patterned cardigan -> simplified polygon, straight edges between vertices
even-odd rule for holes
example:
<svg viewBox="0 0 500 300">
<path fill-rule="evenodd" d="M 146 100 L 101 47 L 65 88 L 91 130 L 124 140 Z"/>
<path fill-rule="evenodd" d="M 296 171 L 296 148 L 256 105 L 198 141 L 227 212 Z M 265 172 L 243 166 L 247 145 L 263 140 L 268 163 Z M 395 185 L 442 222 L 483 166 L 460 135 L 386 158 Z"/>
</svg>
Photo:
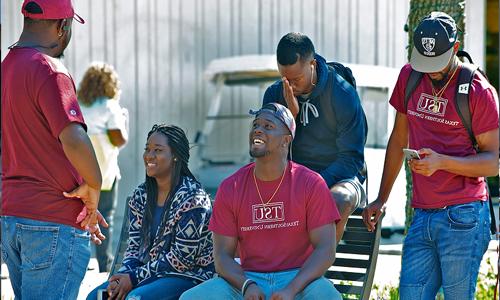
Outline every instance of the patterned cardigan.
<svg viewBox="0 0 500 300">
<path fill-rule="evenodd" d="M 128 245 L 124 257 L 122 266 L 118 272 L 129 274 L 134 287 L 143 283 L 149 283 L 158 278 L 170 276 L 180 276 L 190 278 L 198 282 L 205 281 L 215 276 L 215 270 L 213 260 L 213 251 L 212 234 L 208 229 L 208 225 L 212 212 L 210 199 L 208 195 L 202 188 L 200 184 L 191 178 L 183 176 L 180 186 L 173 197 L 169 212 L 163 217 L 148 254 L 141 239 L 141 227 L 143 223 L 143 217 L 146 205 L 146 192 L 145 183 L 138 186 L 134 191 L 129 200 L 129 221 L 130 219 Z"/>
</svg>

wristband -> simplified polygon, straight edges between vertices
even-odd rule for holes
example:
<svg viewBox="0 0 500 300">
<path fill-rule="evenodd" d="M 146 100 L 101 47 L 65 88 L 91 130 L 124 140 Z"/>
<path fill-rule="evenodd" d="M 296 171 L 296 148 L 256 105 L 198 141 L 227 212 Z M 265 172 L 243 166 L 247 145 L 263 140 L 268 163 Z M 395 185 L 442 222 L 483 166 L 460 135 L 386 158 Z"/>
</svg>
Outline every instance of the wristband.
<svg viewBox="0 0 500 300">
<path fill-rule="evenodd" d="M 242 286 L 241 291 L 243 297 L 248 287 L 252 284 L 257 284 L 256 282 L 250 279 L 246 279 Z"/>
</svg>

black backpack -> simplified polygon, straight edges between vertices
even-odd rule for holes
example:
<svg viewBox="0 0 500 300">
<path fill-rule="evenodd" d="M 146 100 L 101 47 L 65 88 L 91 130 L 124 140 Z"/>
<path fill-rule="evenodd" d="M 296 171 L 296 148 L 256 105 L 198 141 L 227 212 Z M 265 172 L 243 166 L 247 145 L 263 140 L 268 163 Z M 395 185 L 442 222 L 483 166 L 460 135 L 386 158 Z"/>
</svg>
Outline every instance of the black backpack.
<svg viewBox="0 0 500 300">
<path fill-rule="evenodd" d="M 457 112 L 468 134 L 474 149 L 479 152 L 478 144 L 472 130 L 472 119 L 469 107 L 469 88 L 476 71 L 479 72 L 488 80 L 486 74 L 478 66 L 474 64 L 470 55 L 464 51 L 458 51 L 456 55 L 460 58 L 466 58 L 470 63 L 463 63 L 459 74 L 456 93 L 455 97 L 455 101 Z M 412 70 L 407 82 L 405 92 L 404 106 L 407 110 L 409 100 L 412 94 L 422 79 L 423 73 L 413 70 Z M 486 185 L 487 189 L 490 207 L 491 225 L 491 231 L 494 235 L 496 232 L 496 223 L 491 196 L 487 183 Z"/>
<path fill-rule="evenodd" d="M 333 68 L 337 74 L 338 74 L 342 77 L 355 88 L 356 88 L 356 81 L 354 77 L 350 68 L 343 65 L 343 64 L 336 62 L 327 62 L 328 66 Z"/>
</svg>

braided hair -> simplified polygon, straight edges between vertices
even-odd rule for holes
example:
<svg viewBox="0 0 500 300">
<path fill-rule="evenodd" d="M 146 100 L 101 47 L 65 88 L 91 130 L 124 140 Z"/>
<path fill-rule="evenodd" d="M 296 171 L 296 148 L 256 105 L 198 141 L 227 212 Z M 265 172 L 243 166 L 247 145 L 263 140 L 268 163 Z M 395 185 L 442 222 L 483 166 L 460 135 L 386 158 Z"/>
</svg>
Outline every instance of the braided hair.
<svg viewBox="0 0 500 300">
<path fill-rule="evenodd" d="M 168 145 L 171 149 L 174 158 L 177 158 L 173 165 L 171 177 L 171 188 L 166 201 L 162 218 L 168 211 L 170 207 L 172 197 L 177 190 L 183 176 L 189 177 L 196 181 L 197 181 L 195 177 L 188 168 L 189 155 L 189 142 L 184 131 L 180 127 L 173 125 L 157 124 L 152 127 L 147 136 L 148 140 L 153 133 L 160 133 L 166 136 Z M 149 235 L 158 196 L 158 186 L 155 178 L 146 175 L 145 183 L 147 196 L 143 222 L 141 230 L 141 237 L 145 247 L 149 250 L 155 237 Z"/>
</svg>

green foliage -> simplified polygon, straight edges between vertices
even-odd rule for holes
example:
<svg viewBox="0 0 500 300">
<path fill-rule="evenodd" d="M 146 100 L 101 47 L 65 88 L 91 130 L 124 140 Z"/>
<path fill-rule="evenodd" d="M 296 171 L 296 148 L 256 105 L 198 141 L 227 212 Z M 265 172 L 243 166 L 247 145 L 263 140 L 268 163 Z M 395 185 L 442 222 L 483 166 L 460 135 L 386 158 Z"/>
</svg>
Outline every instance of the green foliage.
<svg viewBox="0 0 500 300">
<path fill-rule="evenodd" d="M 358 300 L 358 297 L 356 295 L 350 294 L 345 294 L 343 293 L 341 294 L 343 299 L 349 299 Z M 352 285 L 353 282 L 351 281 L 345 281 L 344 280 L 340 281 L 340 284 L 343 285 Z"/>
<path fill-rule="evenodd" d="M 496 280 L 496 270 L 493 265 L 490 258 L 486 258 L 487 267 L 486 272 L 480 272 L 478 276 L 477 283 L 475 298 L 477 300 L 489 300 L 493 299 Z M 381 286 L 374 284 L 371 291 L 370 300 L 395 300 L 399 299 L 399 289 L 397 286 L 387 285 Z M 443 291 L 439 291 L 436 297 L 436 300 L 444 300 L 444 296 L 442 292 Z"/>
<path fill-rule="evenodd" d="M 385 285 L 382 287 L 376 284 L 374 284 L 372 288 L 372 291 L 370 297 L 371 300 L 398 300 L 399 298 L 399 288 L 391 285 Z"/>
<path fill-rule="evenodd" d="M 493 299 L 496 280 L 496 275 L 495 270 L 490 258 L 486 259 L 487 264 L 487 268 L 486 273 L 480 272 L 478 277 L 476 291 L 476 300 L 486 300 Z"/>
</svg>

